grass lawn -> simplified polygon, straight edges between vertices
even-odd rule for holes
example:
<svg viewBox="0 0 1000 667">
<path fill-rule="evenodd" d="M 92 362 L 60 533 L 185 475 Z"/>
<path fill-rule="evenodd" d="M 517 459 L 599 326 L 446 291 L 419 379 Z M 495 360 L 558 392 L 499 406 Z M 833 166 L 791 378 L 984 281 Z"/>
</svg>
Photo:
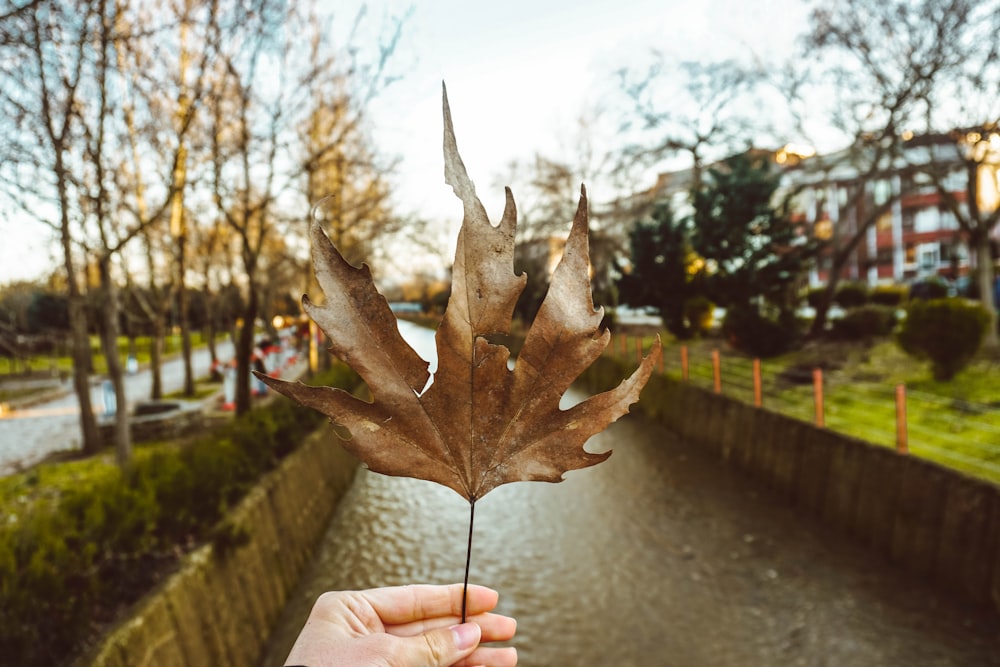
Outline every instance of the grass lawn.
<svg viewBox="0 0 1000 667">
<path fill-rule="evenodd" d="M 34 372 L 42 371 L 55 374 L 72 372 L 72 359 L 67 355 L 51 356 L 41 355 L 18 360 L 16 364 L 11 358 L 0 361 L 0 380 L 7 376 L 24 374 L 25 364 Z M 107 373 L 107 364 L 100 347 L 100 340 L 95 336 L 91 336 L 90 340 L 95 374 Z M 135 347 L 137 361 L 141 364 L 149 362 L 151 346 L 154 340 L 149 337 L 137 337 Z M 181 336 L 172 334 L 164 339 L 164 355 L 170 355 L 181 351 Z M 129 342 L 126 337 L 119 337 L 118 346 L 120 360 L 124 364 L 128 356 Z M 191 334 L 193 348 L 202 346 L 206 343 L 201 333 L 196 331 Z M 219 339 L 224 338 L 226 334 L 220 334 Z"/>
<path fill-rule="evenodd" d="M 951 382 L 939 382 L 932 378 L 929 364 L 905 355 L 891 339 L 881 339 L 871 343 L 831 341 L 812 342 L 787 354 L 761 362 L 763 407 L 813 422 L 816 413 L 812 369 L 823 369 L 824 426 L 879 445 L 896 447 L 896 385 L 905 385 L 908 447 L 911 453 L 1000 484 L 1000 359 L 983 353 Z M 701 387 L 714 387 L 712 351 L 719 350 L 722 393 L 746 402 L 753 402 L 752 359 L 732 349 L 721 339 L 688 340 L 689 381 Z M 681 378 L 681 344 L 663 332 L 665 373 Z M 629 338 L 626 354 L 635 358 L 635 337 Z M 644 351 L 654 342 L 652 333 L 641 336 Z M 621 341 L 612 341 L 611 350 L 616 355 L 623 354 Z"/>
</svg>

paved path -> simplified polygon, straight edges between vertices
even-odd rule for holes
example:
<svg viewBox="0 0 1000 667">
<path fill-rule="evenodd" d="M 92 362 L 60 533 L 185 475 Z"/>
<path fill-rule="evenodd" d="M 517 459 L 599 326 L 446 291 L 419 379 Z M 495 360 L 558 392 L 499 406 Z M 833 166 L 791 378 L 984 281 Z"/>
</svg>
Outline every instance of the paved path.
<svg viewBox="0 0 1000 667">
<path fill-rule="evenodd" d="M 562 484 L 520 483 L 502 486 L 477 503 L 471 579 L 501 591 L 501 611 L 518 617 L 517 645 L 523 667 L 570 665 L 581 667 L 788 667 L 987 667 L 1000 664 L 1000 619 L 990 611 L 972 608 L 899 571 L 865 549 L 783 505 L 713 457 L 647 421 L 628 416 L 591 441 L 589 450 L 615 449 L 612 458 L 596 467 L 570 473 Z M 262 666 L 281 664 L 313 601 L 322 591 L 420 582 L 447 583 L 462 580 L 469 506 L 454 492 L 429 482 L 387 477 L 362 471 L 331 524 L 314 562 L 284 613 Z M 434 345 L 425 337 L 415 345 L 424 356 Z"/>
<path fill-rule="evenodd" d="M 32 464 L 57 451 L 79 449 L 81 441 L 79 430 L 79 402 L 69 383 L 70 390 L 62 397 L 0 416 L 0 475 L 5 475 Z M 146 399 L 151 393 L 152 373 L 146 369 L 126 378 L 126 394 L 130 402 Z M 183 360 L 179 355 L 162 364 L 163 393 L 169 393 L 180 390 L 183 385 Z M 203 377 L 209 373 L 210 357 L 207 347 L 193 350 L 192 361 L 195 377 Z M 99 382 L 92 387 L 91 398 L 95 411 L 99 413 L 103 411 L 101 386 Z M 233 354 L 232 343 L 221 340 L 217 345 L 219 360 L 227 361 Z"/>
</svg>

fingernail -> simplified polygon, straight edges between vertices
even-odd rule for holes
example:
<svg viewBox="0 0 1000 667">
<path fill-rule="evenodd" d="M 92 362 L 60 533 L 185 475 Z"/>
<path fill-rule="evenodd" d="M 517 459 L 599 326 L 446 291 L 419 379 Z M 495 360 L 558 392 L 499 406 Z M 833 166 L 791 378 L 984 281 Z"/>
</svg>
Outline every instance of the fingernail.
<svg viewBox="0 0 1000 667">
<path fill-rule="evenodd" d="M 457 648 L 461 651 L 477 645 L 481 636 L 481 628 L 475 623 L 468 622 L 463 624 L 451 626 Z"/>
</svg>

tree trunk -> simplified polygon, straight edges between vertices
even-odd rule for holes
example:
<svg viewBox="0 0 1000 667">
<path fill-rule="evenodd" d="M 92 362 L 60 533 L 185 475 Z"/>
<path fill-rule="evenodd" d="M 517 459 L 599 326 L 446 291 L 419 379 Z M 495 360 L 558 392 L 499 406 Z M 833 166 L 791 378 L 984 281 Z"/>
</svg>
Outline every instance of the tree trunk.
<svg viewBox="0 0 1000 667">
<path fill-rule="evenodd" d="M 212 311 L 211 305 L 213 298 L 206 286 L 205 293 L 206 301 L 209 305 L 203 333 L 210 356 L 210 368 L 215 368 L 218 363 L 218 356 L 216 344 L 217 326 L 216 318 Z"/>
<path fill-rule="evenodd" d="M 71 286 L 68 307 L 71 335 L 71 354 L 73 362 L 73 384 L 80 408 L 80 421 L 83 453 L 89 456 L 98 453 L 102 445 L 91 400 L 89 373 L 91 355 L 84 298 L 78 291 L 75 276 L 70 275 Z"/>
<path fill-rule="evenodd" d="M 124 383 L 124 374 L 117 347 L 118 329 L 118 309 L 117 289 L 110 274 L 110 258 L 104 257 L 100 263 L 100 274 L 102 297 L 100 310 L 103 322 L 101 335 L 109 379 L 114 387 L 116 402 L 115 425 L 115 439 L 116 461 L 121 468 L 125 466 L 131 461 L 132 447 L 127 399 Z"/>
<path fill-rule="evenodd" d="M 1000 336 L 998 336 L 998 322 L 997 311 L 993 297 L 994 293 L 992 260 L 988 237 L 976 243 L 974 251 L 976 255 L 975 272 L 975 282 L 978 286 L 981 304 L 989 316 L 988 328 L 983 343 L 984 348 L 995 350 L 1000 348 Z"/>
<path fill-rule="evenodd" d="M 150 345 L 150 368 L 152 379 L 150 395 L 151 400 L 159 400 L 163 397 L 162 378 L 162 361 L 166 326 L 164 314 L 158 313 L 153 325 L 153 334 Z"/>
<path fill-rule="evenodd" d="M 73 365 L 73 383 L 80 410 L 82 450 L 85 455 L 95 455 L 100 449 L 102 444 L 91 400 L 89 377 L 92 366 L 92 361 L 84 296 L 81 292 L 74 264 L 74 255 L 70 227 L 68 181 L 63 162 L 62 146 L 54 142 L 56 150 L 54 170 L 56 178 L 60 213 L 60 233 L 64 267 L 66 274 L 68 293 L 68 315 L 70 330 L 70 342 Z"/>
<path fill-rule="evenodd" d="M 192 359 L 192 347 L 190 325 L 188 313 L 188 300 L 186 286 L 181 282 L 179 286 L 178 303 L 180 329 L 181 333 L 182 353 L 184 369 L 184 383 L 183 392 L 184 396 L 191 397 L 195 395 L 195 386 Z M 183 267 L 183 250 L 181 250 L 182 262 Z"/>
<path fill-rule="evenodd" d="M 254 324 L 258 308 L 256 288 L 251 284 L 249 288 L 249 294 L 247 304 L 243 314 L 243 324 L 239 331 L 236 349 L 237 370 L 236 381 L 236 414 L 241 415 L 249 411 L 251 407 L 250 378 L 250 366 L 254 341 Z"/>
</svg>

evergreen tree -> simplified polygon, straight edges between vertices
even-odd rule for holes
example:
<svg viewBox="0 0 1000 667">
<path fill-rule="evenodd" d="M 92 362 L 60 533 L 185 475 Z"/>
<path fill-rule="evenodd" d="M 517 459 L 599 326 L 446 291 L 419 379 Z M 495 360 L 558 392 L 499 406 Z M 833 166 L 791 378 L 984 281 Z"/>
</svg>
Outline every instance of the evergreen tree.
<svg viewBox="0 0 1000 667">
<path fill-rule="evenodd" d="M 694 211 L 691 241 L 693 249 L 705 259 L 707 288 L 712 299 L 726 308 L 740 310 L 755 310 L 762 314 L 776 314 L 780 323 L 790 321 L 795 305 L 794 290 L 811 252 L 811 246 L 790 221 L 783 207 L 772 204 L 780 179 L 765 159 L 755 160 L 745 153 L 729 159 L 721 167 L 710 169 L 708 183 L 692 195 Z"/>
<path fill-rule="evenodd" d="M 678 338 L 690 338 L 695 330 L 685 315 L 685 303 L 698 293 L 698 259 L 692 250 L 690 242 L 690 226 L 687 220 L 676 220 L 669 205 L 661 204 L 654 210 L 651 222 L 637 222 L 630 235 L 631 259 L 631 271 L 623 275 L 618 284 L 621 301 L 635 307 L 651 306 L 658 310 L 665 327 Z"/>
</svg>

